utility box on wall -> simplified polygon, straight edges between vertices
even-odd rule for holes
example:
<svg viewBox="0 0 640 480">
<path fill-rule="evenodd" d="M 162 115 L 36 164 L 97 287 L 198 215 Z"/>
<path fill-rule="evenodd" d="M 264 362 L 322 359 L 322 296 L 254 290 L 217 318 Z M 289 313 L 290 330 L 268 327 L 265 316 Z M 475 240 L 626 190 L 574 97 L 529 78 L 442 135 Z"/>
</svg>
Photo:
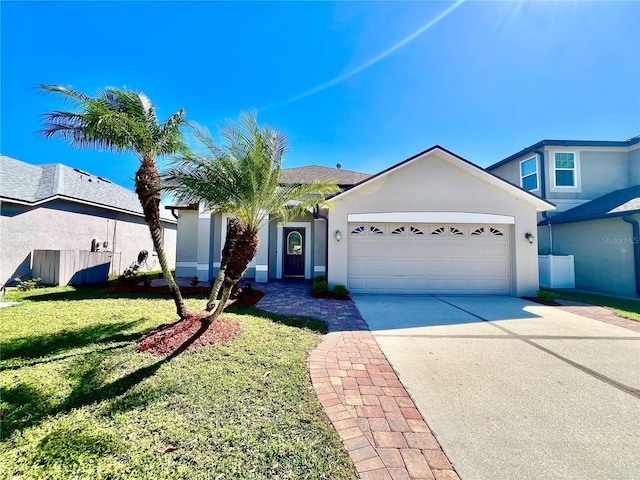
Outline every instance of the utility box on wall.
<svg viewBox="0 0 640 480">
<path fill-rule="evenodd" d="M 575 288 L 575 280 L 574 255 L 538 255 L 539 271 L 539 281 L 540 287 L 547 288 Z"/>
</svg>

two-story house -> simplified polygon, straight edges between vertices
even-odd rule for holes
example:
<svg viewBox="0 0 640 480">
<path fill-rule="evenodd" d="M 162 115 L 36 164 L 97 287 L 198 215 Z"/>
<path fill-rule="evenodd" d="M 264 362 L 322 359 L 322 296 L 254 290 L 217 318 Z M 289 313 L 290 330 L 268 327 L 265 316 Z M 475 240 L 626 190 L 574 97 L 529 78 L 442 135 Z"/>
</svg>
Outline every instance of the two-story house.
<svg viewBox="0 0 640 480">
<path fill-rule="evenodd" d="M 540 254 L 573 255 L 575 260 L 575 287 L 579 289 L 625 296 L 640 296 L 640 237 L 638 223 L 640 219 L 640 135 L 625 141 L 589 141 L 543 140 L 520 151 L 488 167 L 488 171 L 556 205 L 556 211 L 538 213 L 538 245 Z"/>
</svg>

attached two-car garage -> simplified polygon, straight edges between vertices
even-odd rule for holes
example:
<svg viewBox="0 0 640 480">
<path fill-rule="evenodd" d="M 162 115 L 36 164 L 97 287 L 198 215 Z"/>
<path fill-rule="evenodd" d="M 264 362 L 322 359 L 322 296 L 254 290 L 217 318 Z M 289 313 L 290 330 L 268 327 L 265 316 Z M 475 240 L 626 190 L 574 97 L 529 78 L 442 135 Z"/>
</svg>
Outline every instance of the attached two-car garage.
<svg viewBox="0 0 640 480">
<path fill-rule="evenodd" d="M 333 208 L 328 215 L 329 226 L 327 277 L 330 285 L 345 284 L 352 293 L 407 294 L 483 294 L 526 296 L 535 294 L 538 287 L 538 259 L 535 235 L 537 231 L 537 213 L 553 209 L 553 205 L 487 172 L 481 168 L 436 145 L 370 178 L 332 198 Z"/>
<path fill-rule="evenodd" d="M 511 284 L 510 225 L 443 223 L 376 223 L 350 222 L 348 228 L 348 288 L 352 293 L 462 294 L 511 294 Z"/>
</svg>

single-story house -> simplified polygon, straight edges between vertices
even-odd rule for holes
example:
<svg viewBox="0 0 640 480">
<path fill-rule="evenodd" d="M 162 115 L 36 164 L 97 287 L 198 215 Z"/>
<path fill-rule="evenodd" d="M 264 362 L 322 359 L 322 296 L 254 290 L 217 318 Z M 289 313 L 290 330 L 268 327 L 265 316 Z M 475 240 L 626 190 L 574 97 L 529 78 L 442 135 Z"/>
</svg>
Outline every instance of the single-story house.
<svg viewBox="0 0 640 480">
<path fill-rule="evenodd" d="M 262 283 L 273 279 L 304 278 L 325 275 L 330 285 L 343 284 L 353 293 L 407 293 L 533 295 L 538 288 L 537 229 L 537 212 L 553 210 L 554 205 L 492 174 L 440 146 L 435 146 L 375 175 L 314 166 L 282 170 L 282 183 L 331 179 L 341 186 L 342 191 L 331 199 L 333 207 L 330 211 L 322 208 L 285 224 L 272 220 L 260 232 L 260 249 L 245 276 Z M 226 235 L 227 215 L 208 213 L 196 206 L 168 206 L 178 217 L 176 276 L 198 276 L 202 280 L 214 278 L 219 268 L 222 247 Z"/>
<path fill-rule="evenodd" d="M 147 267 L 159 271 L 159 266 L 153 254 L 153 244 L 136 193 L 117 185 L 104 178 L 61 164 L 32 165 L 0 154 L 0 283 L 12 285 L 14 277 L 31 278 L 33 251 L 96 251 L 111 252 L 110 273 L 119 274 L 138 258 L 139 251 L 148 251 Z M 164 238 L 169 264 L 174 267 L 177 235 L 177 220 L 164 211 L 163 220 Z"/>
</svg>

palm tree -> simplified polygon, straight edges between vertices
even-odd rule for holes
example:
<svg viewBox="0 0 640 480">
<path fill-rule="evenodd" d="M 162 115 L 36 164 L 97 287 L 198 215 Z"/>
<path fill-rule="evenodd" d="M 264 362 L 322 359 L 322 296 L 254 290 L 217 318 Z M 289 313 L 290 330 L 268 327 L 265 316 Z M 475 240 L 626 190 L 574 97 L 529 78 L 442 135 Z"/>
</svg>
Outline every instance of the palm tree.
<svg viewBox="0 0 640 480">
<path fill-rule="evenodd" d="M 186 155 L 187 149 L 181 129 L 186 125 L 185 112 L 181 109 L 162 122 L 158 121 L 154 105 L 146 95 L 128 90 L 121 90 L 109 87 L 98 92 L 97 96 L 91 97 L 73 89 L 58 85 L 40 85 L 38 89 L 62 98 L 72 107 L 72 111 L 53 110 L 42 115 L 43 128 L 40 132 L 44 137 L 62 139 L 72 148 L 89 149 L 104 149 L 116 152 L 132 152 L 140 161 L 140 166 L 135 175 L 135 190 L 139 198 L 164 277 L 173 296 L 179 318 L 184 319 L 188 313 L 179 289 L 169 269 L 163 244 L 160 214 L 160 197 L 161 178 L 155 161 L 158 156 L 182 153 Z"/>
<path fill-rule="evenodd" d="M 220 134 L 224 141 L 222 145 L 217 145 L 207 130 L 195 127 L 196 137 L 205 148 L 205 153 L 183 156 L 174 160 L 174 166 L 164 174 L 165 188 L 172 192 L 179 201 L 189 203 L 202 202 L 205 209 L 213 213 L 223 212 L 231 215 L 219 273 L 214 283 L 206 310 L 211 312 L 207 318 L 212 321 L 219 317 L 225 307 L 234 286 L 239 282 L 259 247 L 258 230 L 273 218 L 285 222 L 295 217 L 307 214 L 311 209 L 324 201 L 327 195 L 339 191 L 336 184 L 328 182 L 313 182 L 309 184 L 280 185 L 280 177 L 282 157 L 288 150 L 286 135 L 281 131 L 265 126 L 259 127 L 255 113 L 243 113 L 239 122 L 228 122 L 220 128 Z M 222 293 L 220 301 L 216 301 L 221 289 Z"/>
</svg>

